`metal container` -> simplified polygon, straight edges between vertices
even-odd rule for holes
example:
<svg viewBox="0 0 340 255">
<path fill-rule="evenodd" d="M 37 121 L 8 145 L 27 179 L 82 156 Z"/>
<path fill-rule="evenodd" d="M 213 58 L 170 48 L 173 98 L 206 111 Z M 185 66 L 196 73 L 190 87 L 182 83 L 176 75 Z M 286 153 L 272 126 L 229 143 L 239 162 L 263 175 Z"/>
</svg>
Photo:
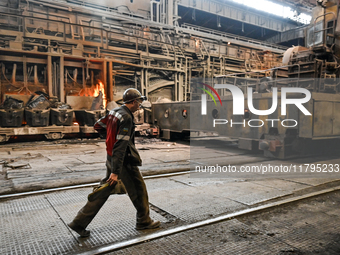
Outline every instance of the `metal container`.
<svg viewBox="0 0 340 255">
<path fill-rule="evenodd" d="M 50 109 L 51 123 L 52 125 L 63 126 L 71 126 L 73 122 L 73 116 L 74 110 L 70 109 L 60 109 L 52 108 Z"/>
<path fill-rule="evenodd" d="M 28 125 L 34 127 L 39 127 L 48 126 L 49 122 L 50 114 L 50 109 L 45 110 L 31 109 L 25 109 L 25 118 Z"/>
<path fill-rule="evenodd" d="M 76 119 L 80 126 L 84 126 L 85 125 L 89 126 L 93 126 L 100 118 L 105 116 L 106 115 L 106 111 L 105 109 L 103 110 L 77 110 L 73 111 L 75 112 Z"/>
<path fill-rule="evenodd" d="M 24 109 L 0 109 L 0 126 L 3 127 L 20 127 L 22 124 L 24 113 Z"/>
</svg>

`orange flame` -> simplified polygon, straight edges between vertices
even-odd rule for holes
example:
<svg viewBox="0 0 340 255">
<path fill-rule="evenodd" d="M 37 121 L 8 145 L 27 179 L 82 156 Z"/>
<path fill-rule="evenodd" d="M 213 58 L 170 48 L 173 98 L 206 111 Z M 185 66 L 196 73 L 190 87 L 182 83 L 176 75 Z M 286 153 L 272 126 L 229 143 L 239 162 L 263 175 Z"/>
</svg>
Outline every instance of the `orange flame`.
<svg viewBox="0 0 340 255">
<path fill-rule="evenodd" d="M 104 87 L 104 85 L 100 80 L 98 85 L 97 83 L 96 86 L 94 89 L 94 91 L 93 96 L 96 97 L 98 96 L 100 91 L 102 92 L 103 98 L 103 105 L 105 110 L 107 102 L 106 97 L 106 95 Z"/>
</svg>

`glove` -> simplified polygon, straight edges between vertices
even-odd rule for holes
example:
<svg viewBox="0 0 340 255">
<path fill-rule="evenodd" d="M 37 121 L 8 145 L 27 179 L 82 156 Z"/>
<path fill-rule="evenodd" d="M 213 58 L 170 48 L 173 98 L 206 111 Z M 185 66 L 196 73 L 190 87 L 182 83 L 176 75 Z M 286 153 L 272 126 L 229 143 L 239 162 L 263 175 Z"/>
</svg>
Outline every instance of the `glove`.
<svg viewBox="0 0 340 255">
<path fill-rule="evenodd" d="M 121 180 L 118 180 L 117 182 L 110 186 L 109 183 L 105 183 L 94 187 L 93 190 L 93 192 L 88 195 L 88 201 L 92 202 L 93 201 L 100 197 L 104 196 L 108 196 L 111 194 L 126 194 L 126 190 L 124 185 Z"/>
</svg>

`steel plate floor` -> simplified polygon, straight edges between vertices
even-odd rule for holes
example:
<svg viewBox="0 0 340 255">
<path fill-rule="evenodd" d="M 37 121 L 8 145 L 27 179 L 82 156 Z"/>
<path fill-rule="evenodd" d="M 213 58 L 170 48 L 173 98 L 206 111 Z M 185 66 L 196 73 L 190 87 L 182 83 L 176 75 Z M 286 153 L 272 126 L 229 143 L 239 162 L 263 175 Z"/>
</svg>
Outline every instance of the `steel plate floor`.
<svg viewBox="0 0 340 255">
<path fill-rule="evenodd" d="M 66 224 L 72 220 L 78 211 L 86 202 L 87 195 L 91 192 L 91 188 L 81 189 L 71 190 L 4 201 L 0 205 L 0 235 L 2 239 L 0 246 L 0 254 L 75 254 L 83 251 L 87 251 L 103 245 L 124 240 L 131 236 L 143 235 L 143 232 L 135 230 L 135 209 L 127 195 L 119 195 L 111 196 L 95 218 L 88 228 L 91 232 L 90 238 L 79 238 L 76 233 L 70 231 Z M 168 221 L 165 218 L 151 210 L 151 217 L 164 223 Z"/>
</svg>

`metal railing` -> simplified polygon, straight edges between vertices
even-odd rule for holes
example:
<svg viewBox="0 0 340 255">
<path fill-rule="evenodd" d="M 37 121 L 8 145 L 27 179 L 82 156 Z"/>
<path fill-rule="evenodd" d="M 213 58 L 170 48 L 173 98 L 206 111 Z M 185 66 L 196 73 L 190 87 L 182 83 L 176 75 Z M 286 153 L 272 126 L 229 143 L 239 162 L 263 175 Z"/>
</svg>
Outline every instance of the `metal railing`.
<svg viewBox="0 0 340 255">
<path fill-rule="evenodd" d="M 202 32 L 230 39 L 242 42 L 245 42 L 254 44 L 273 48 L 278 49 L 285 50 L 289 48 L 287 47 L 276 44 L 258 40 L 253 39 L 246 37 L 240 36 L 233 34 L 222 32 L 215 30 L 197 26 L 185 23 L 183 23 L 180 27 L 184 28 L 200 32 Z"/>
<path fill-rule="evenodd" d="M 19 14 L 15 14 L 3 12 L 0 12 L 0 21 L 2 25 L 1 29 L 6 29 L 6 22 L 11 31 L 13 30 L 15 25 L 10 18 L 16 18 L 16 24 L 17 28 L 15 31 L 22 32 L 24 37 L 28 36 L 32 37 L 32 35 L 47 31 L 50 34 L 45 34 L 46 36 L 50 35 L 61 41 L 67 42 L 68 39 L 84 42 L 94 43 L 93 42 L 99 43 L 103 49 L 108 49 L 110 41 L 122 41 L 134 43 L 136 44 L 136 51 L 139 44 L 144 44 L 148 46 L 152 45 L 161 47 L 165 45 L 169 48 L 179 48 L 172 42 L 167 42 L 162 40 L 160 36 L 152 36 L 152 38 L 144 35 L 153 33 L 149 31 L 140 31 L 141 33 L 133 35 L 127 34 L 123 32 L 111 31 L 102 27 L 91 26 L 83 24 L 72 23 L 71 21 L 67 21 L 36 17 Z M 105 27 L 110 29 L 110 25 Z"/>
<path fill-rule="evenodd" d="M 323 39 L 322 44 L 326 46 L 327 42 L 327 36 L 329 36 L 333 37 L 333 41 L 335 38 L 335 24 L 336 16 L 334 12 L 329 12 L 322 15 L 316 17 L 313 24 L 313 30 L 315 30 L 316 24 L 318 19 L 322 18 L 323 16 L 324 20 L 324 22 L 327 15 L 332 15 L 333 17 L 334 18 L 329 21 L 333 21 L 333 22 L 332 26 L 328 27 L 326 27 L 326 23 L 325 21 L 324 24 L 324 28 L 320 30 L 314 31 L 313 32 L 313 46 L 315 46 L 315 34 L 319 33 L 323 33 Z M 328 32 L 323 32 L 326 31 L 331 30 L 332 28 L 333 33 L 332 35 L 327 33 Z"/>
</svg>

